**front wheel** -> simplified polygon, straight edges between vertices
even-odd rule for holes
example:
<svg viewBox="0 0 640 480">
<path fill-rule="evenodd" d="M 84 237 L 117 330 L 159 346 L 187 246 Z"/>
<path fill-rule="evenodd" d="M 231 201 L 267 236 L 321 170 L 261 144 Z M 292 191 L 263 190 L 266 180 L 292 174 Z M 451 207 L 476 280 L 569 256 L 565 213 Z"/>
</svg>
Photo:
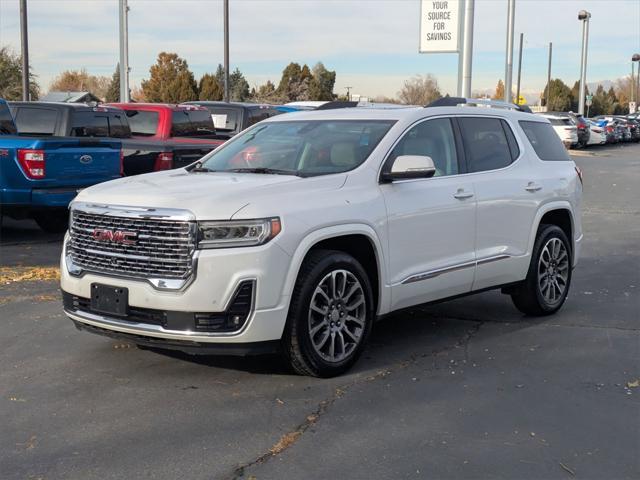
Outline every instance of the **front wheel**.
<svg viewBox="0 0 640 480">
<path fill-rule="evenodd" d="M 511 292 L 512 301 L 519 310 L 527 315 L 540 316 L 553 314 L 561 308 L 565 301 L 570 287 L 572 272 L 572 252 L 570 243 L 563 230 L 556 225 L 541 225 L 535 244 L 530 265 L 526 279 Z"/>
<path fill-rule="evenodd" d="M 299 374 L 322 377 L 330 377 L 339 375 L 348 370 L 356 361 L 362 352 L 372 326 L 374 313 L 372 288 L 366 272 L 357 260 L 342 252 L 327 250 L 317 250 L 310 253 L 303 263 L 295 286 L 283 339 L 283 351 L 292 368 Z"/>
</svg>

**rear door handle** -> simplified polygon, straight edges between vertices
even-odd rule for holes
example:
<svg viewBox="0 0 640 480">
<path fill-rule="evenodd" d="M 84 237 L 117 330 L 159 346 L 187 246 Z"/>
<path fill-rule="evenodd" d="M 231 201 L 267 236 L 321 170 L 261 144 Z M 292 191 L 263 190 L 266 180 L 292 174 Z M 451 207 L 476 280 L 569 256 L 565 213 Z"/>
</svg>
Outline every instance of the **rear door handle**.
<svg viewBox="0 0 640 480">
<path fill-rule="evenodd" d="M 475 195 L 471 192 L 469 192 L 462 189 L 458 189 L 458 191 L 454 194 L 453 195 L 456 199 L 460 199 L 461 200 L 473 197 Z"/>
<path fill-rule="evenodd" d="M 542 189 L 542 186 L 534 182 L 529 182 L 525 189 L 526 190 L 530 192 L 536 192 Z"/>
</svg>

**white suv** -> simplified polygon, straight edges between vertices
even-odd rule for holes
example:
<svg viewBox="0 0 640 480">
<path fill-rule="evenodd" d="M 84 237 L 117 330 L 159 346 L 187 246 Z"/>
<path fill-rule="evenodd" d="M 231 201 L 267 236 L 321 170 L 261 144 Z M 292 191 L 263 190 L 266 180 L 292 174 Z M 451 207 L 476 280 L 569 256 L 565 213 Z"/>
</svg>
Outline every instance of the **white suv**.
<svg viewBox="0 0 640 480">
<path fill-rule="evenodd" d="M 135 342 L 140 345 L 198 353 L 245 354 L 281 350 L 297 373 L 320 376 L 340 375 L 358 359 L 376 318 L 403 308 L 498 287 L 511 296 L 517 308 L 528 315 L 554 314 L 564 303 L 581 246 L 581 175 L 546 118 L 509 109 L 460 106 L 394 109 L 354 108 L 286 114 L 258 123 L 189 167 L 114 180 L 83 190 L 71 205 L 70 227 L 64 243 L 61 284 L 65 311 L 79 329 Z"/>
</svg>

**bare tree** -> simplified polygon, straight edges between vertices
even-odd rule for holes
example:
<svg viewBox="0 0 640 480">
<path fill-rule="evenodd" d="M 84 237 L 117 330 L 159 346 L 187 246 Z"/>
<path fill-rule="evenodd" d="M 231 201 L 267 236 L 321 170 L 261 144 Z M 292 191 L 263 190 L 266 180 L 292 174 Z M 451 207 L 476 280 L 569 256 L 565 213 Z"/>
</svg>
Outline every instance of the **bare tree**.
<svg viewBox="0 0 640 480">
<path fill-rule="evenodd" d="M 425 75 L 427 76 L 418 75 L 405 81 L 403 87 L 398 93 L 398 97 L 402 103 L 412 105 L 426 105 L 437 99 L 442 97 L 436 78 L 430 74 Z"/>
</svg>

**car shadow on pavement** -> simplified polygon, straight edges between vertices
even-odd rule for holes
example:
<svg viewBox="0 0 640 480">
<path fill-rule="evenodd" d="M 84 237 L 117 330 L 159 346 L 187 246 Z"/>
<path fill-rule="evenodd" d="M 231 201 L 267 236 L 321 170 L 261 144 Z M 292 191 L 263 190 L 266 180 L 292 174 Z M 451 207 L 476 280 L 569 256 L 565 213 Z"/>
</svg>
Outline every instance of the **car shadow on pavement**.
<svg viewBox="0 0 640 480">
<path fill-rule="evenodd" d="M 535 326 L 544 320 L 524 317 L 513 308 L 507 297 L 495 292 L 489 292 L 449 302 L 445 305 L 439 304 L 419 307 L 392 314 L 376 323 L 367 346 L 360 359 L 349 373 L 367 375 L 374 371 L 390 368 L 412 358 L 429 356 L 439 352 L 455 348 L 463 348 L 484 323 L 500 323 L 504 327 L 494 333 L 518 330 Z M 243 357 L 229 356 L 194 355 L 176 351 L 164 350 L 145 347 L 145 350 L 181 361 L 211 367 L 257 374 L 294 375 L 280 354 Z M 485 304 L 480 318 L 474 316 L 478 310 L 478 304 Z"/>
</svg>

